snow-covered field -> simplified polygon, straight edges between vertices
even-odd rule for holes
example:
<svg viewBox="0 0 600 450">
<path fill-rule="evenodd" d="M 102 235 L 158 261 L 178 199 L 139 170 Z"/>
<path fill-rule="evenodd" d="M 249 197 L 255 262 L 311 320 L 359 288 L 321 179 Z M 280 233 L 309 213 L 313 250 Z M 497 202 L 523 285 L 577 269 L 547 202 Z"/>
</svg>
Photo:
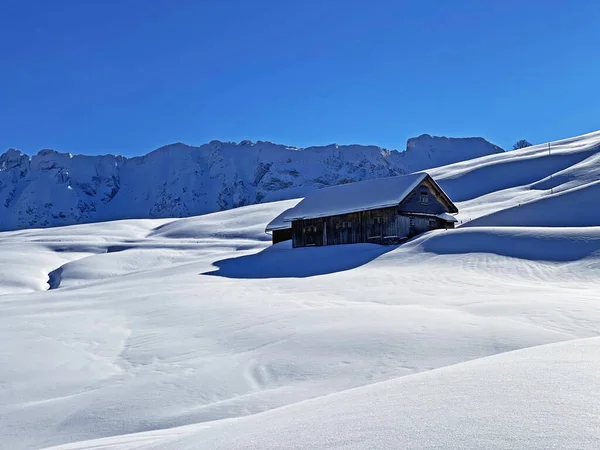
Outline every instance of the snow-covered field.
<svg viewBox="0 0 600 450">
<path fill-rule="evenodd" d="M 539 146 L 441 167 L 430 172 L 459 206 L 460 229 L 427 233 L 401 246 L 360 245 L 291 249 L 289 242 L 271 246 L 263 227 L 296 200 L 256 205 L 188 219 L 132 220 L 0 233 L 0 448 L 15 450 L 53 447 L 63 449 L 464 448 L 600 449 L 600 222 L 600 132 L 543 146 Z"/>
</svg>

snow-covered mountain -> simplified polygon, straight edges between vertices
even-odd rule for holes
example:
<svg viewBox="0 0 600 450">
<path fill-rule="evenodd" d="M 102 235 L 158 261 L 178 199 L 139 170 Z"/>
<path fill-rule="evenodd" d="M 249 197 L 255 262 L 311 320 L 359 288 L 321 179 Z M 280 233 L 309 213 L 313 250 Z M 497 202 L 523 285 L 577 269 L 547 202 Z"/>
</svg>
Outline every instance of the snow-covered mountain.
<svg viewBox="0 0 600 450">
<path fill-rule="evenodd" d="M 448 138 L 423 135 L 408 140 L 406 150 L 402 152 L 388 150 L 374 146 L 351 145 L 343 146 L 333 145 L 300 149 L 266 142 L 243 141 L 238 144 L 216 141 L 197 147 L 179 143 L 160 148 L 144 156 L 131 158 L 110 155 L 96 156 L 73 155 L 45 149 L 31 158 L 12 148 L 0 156 L 0 230 L 55 226 L 129 218 L 186 217 L 253 204 L 299 197 L 310 190 L 325 186 L 412 172 L 497 153 L 503 150 L 481 138 Z"/>
</svg>

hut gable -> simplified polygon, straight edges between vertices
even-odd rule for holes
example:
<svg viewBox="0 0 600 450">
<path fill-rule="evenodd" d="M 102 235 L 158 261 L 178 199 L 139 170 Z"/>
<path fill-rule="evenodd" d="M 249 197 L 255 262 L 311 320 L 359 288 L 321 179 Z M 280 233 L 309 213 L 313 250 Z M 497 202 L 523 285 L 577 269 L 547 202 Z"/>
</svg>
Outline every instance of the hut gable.
<svg viewBox="0 0 600 450">
<path fill-rule="evenodd" d="M 428 174 L 427 177 L 412 190 L 399 204 L 399 212 L 422 213 L 436 215 L 444 213 L 457 213 L 458 211 L 456 207 L 442 190 L 437 183 L 436 184 Z"/>
</svg>

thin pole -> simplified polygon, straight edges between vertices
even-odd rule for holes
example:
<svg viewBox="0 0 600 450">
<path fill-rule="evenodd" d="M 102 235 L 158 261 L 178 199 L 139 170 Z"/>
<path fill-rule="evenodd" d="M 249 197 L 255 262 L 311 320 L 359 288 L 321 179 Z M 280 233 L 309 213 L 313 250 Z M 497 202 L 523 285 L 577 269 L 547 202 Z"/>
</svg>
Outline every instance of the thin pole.
<svg viewBox="0 0 600 450">
<path fill-rule="evenodd" d="M 548 144 L 549 158 L 551 155 L 551 145 L 549 142 Z M 552 170 L 551 168 L 550 180 L 552 183 Z M 551 194 L 553 194 L 553 187 L 551 184 Z"/>
</svg>

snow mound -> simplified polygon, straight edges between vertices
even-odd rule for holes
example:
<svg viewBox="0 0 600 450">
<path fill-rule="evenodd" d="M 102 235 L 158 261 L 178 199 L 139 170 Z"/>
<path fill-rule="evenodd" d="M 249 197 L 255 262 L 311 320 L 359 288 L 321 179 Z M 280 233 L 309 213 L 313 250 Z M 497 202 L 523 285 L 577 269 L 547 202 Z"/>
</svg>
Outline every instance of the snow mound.
<svg viewBox="0 0 600 450">
<path fill-rule="evenodd" d="M 42 245 L 29 245 L 26 252 L 20 252 L 21 244 L 0 243 L 2 250 L 0 253 L 0 295 L 12 293 L 23 293 L 39 291 L 48 289 L 48 273 L 52 270 L 69 260 L 69 255 L 57 253 Z"/>
<path fill-rule="evenodd" d="M 595 256 L 600 256 L 600 227 L 569 228 L 474 227 L 470 228 L 462 228 L 433 233 L 419 237 L 405 247 L 416 248 L 423 251 L 441 254 L 487 253 L 536 261 L 559 261 L 563 262 L 574 261 Z"/>
<path fill-rule="evenodd" d="M 591 338 L 540 346 L 493 356 L 346 391 L 240 419 L 154 432 L 77 443 L 53 448 L 53 450 L 142 448 L 155 449 L 168 447 L 183 450 L 201 447 L 220 449 L 273 449 L 277 448 L 306 449 L 397 449 L 400 443 L 403 448 L 420 449 L 440 448 L 543 449 L 554 447 L 577 450 L 595 450 L 600 440 L 600 428 L 597 423 L 597 413 L 600 409 L 600 338 Z"/>
<path fill-rule="evenodd" d="M 180 449 L 190 449 L 201 442 L 209 448 L 246 449 L 278 448 L 285 441 L 287 448 L 318 449 L 340 448 L 357 449 L 371 448 L 396 449 L 400 442 L 403 447 L 413 449 L 444 448 L 545 449 L 553 447 L 596 450 L 600 437 L 597 416 L 600 406 L 600 381 L 596 375 L 600 368 L 600 338 L 594 338 L 543 346 L 490 357 L 333 395 L 233 422 L 214 425 L 201 431 L 197 436 L 183 438 L 177 444 Z"/>
<path fill-rule="evenodd" d="M 521 204 L 494 212 L 469 222 L 466 226 L 522 226 L 575 227 L 600 226 L 600 209 L 598 205 L 600 201 L 600 180 L 589 184 L 564 190 L 559 190 L 557 193 L 534 199 Z"/>
<path fill-rule="evenodd" d="M 265 229 L 259 225 L 272 219 L 272 209 L 254 205 L 227 212 L 220 212 L 205 216 L 182 219 L 173 221 L 159 227 L 150 233 L 148 237 L 159 237 L 175 239 L 225 238 L 235 238 L 264 241 L 270 240 L 270 236 L 265 233 Z M 278 201 L 278 207 L 294 206 L 299 200 Z"/>
</svg>

